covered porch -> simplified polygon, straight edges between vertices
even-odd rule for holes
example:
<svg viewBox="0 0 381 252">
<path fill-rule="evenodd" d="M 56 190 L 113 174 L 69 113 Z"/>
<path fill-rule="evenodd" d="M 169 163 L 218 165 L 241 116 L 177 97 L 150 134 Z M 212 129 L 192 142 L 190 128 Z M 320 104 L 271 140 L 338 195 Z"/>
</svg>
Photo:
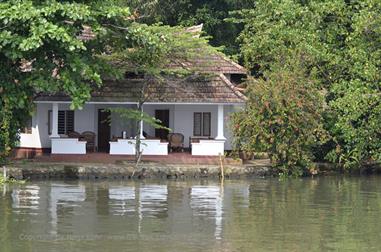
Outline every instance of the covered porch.
<svg viewBox="0 0 381 252">
<path fill-rule="evenodd" d="M 234 104 L 225 104 L 217 103 L 213 104 L 187 103 L 146 103 L 143 107 L 144 112 L 162 121 L 163 125 L 171 130 L 156 129 L 141 122 L 140 127 L 142 128 L 140 137 L 142 141 L 141 147 L 143 151 L 143 156 L 167 156 L 172 152 L 189 153 L 193 156 L 214 156 L 223 155 L 226 150 L 231 150 L 229 127 L 226 122 L 229 114 L 237 108 Z M 46 111 L 39 114 L 47 114 L 48 127 L 47 131 L 49 134 L 46 140 L 50 142 L 51 154 L 68 155 L 83 155 L 94 152 L 106 153 L 117 156 L 126 155 L 135 155 L 136 132 L 136 121 L 127 121 L 116 114 L 108 112 L 104 109 L 117 107 L 136 108 L 136 103 L 106 103 L 90 102 L 84 105 L 83 109 L 70 112 L 69 102 L 45 102 L 37 103 L 38 109 Z M 177 148 L 171 148 L 171 141 L 168 137 L 168 133 L 182 136 L 181 146 Z M 86 133 L 94 136 L 89 139 L 81 135 Z"/>
</svg>

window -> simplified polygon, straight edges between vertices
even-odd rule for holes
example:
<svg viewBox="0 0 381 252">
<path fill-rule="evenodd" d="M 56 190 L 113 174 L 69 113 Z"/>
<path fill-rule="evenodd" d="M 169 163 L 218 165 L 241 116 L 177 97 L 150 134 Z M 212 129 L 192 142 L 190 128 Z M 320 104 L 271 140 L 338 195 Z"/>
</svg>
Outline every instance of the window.
<svg viewBox="0 0 381 252">
<path fill-rule="evenodd" d="M 74 111 L 70 110 L 62 110 L 58 111 L 58 134 L 67 134 L 70 132 L 74 131 Z M 48 117 L 48 133 L 50 136 L 52 129 L 52 112 L 53 111 L 49 110 Z"/>
<path fill-rule="evenodd" d="M 195 112 L 194 115 L 194 126 L 193 135 L 196 136 L 210 136 L 211 134 L 211 113 L 209 112 Z"/>
<path fill-rule="evenodd" d="M 32 117 L 30 116 L 29 115 L 24 123 L 24 127 L 20 130 L 21 133 L 26 134 L 32 134 Z"/>
</svg>

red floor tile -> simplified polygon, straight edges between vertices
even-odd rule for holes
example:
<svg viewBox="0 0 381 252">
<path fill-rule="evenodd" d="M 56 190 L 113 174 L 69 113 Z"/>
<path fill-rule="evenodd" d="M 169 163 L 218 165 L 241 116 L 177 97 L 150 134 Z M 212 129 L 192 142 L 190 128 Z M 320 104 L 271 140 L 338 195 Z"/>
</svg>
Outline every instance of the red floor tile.
<svg viewBox="0 0 381 252">
<path fill-rule="evenodd" d="M 35 157 L 33 160 L 37 162 L 65 162 L 100 163 L 115 163 L 123 161 L 133 161 L 135 156 L 125 155 L 110 155 L 107 153 L 98 153 L 89 153 L 84 155 L 70 154 L 52 154 Z M 141 161 L 151 162 L 155 162 L 171 164 L 220 164 L 220 159 L 216 156 L 193 156 L 187 152 L 182 153 L 171 153 L 167 156 L 143 156 Z M 225 158 L 225 163 L 235 164 L 240 163 L 235 160 L 229 158 Z"/>
</svg>

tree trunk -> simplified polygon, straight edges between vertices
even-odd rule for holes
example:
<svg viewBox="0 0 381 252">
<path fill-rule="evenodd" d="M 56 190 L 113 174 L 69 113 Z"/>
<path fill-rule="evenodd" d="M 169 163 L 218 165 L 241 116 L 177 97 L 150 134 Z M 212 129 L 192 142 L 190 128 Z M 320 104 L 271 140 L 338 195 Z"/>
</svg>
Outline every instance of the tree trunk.
<svg viewBox="0 0 381 252">
<path fill-rule="evenodd" d="M 142 117 L 141 119 L 137 121 L 137 125 L 136 125 L 137 130 L 136 141 L 135 150 L 136 148 L 135 159 L 136 167 L 137 167 L 140 161 L 142 153 L 141 148 L 141 134 L 143 131 L 143 129 L 141 127 L 142 123 L 141 125 Z M 139 102 L 137 110 L 138 109 L 143 115 L 142 107 L 143 103 Z"/>
</svg>

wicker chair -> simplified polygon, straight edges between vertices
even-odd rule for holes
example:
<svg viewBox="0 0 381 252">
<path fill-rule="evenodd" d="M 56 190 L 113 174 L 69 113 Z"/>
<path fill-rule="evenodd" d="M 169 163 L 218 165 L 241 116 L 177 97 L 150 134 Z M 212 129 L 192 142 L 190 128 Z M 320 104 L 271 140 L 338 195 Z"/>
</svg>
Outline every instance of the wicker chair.
<svg viewBox="0 0 381 252">
<path fill-rule="evenodd" d="M 86 141 L 86 150 L 88 150 L 92 152 L 95 152 L 95 138 L 96 134 L 94 132 L 88 131 L 86 131 L 81 134 L 82 139 Z"/>
<path fill-rule="evenodd" d="M 171 151 L 179 151 L 183 152 L 184 150 L 184 145 L 183 147 L 184 141 L 184 135 L 180 133 L 170 133 L 169 135 L 168 133 L 169 149 Z"/>
<path fill-rule="evenodd" d="M 80 139 L 81 138 L 81 134 L 75 131 L 72 131 L 67 134 L 69 138 L 75 138 Z"/>
</svg>

